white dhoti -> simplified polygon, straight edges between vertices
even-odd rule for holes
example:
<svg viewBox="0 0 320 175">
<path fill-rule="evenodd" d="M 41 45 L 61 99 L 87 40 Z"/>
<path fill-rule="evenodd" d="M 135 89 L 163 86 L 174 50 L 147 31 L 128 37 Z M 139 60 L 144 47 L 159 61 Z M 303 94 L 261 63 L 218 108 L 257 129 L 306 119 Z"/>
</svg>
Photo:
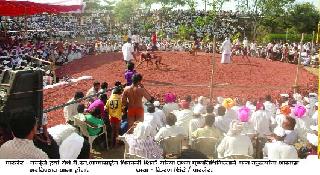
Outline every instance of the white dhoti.
<svg viewBox="0 0 320 175">
<path fill-rule="evenodd" d="M 222 54 L 221 63 L 224 64 L 230 64 L 231 62 L 231 54 L 229 53 L 224 53 Z"/>
</svg>

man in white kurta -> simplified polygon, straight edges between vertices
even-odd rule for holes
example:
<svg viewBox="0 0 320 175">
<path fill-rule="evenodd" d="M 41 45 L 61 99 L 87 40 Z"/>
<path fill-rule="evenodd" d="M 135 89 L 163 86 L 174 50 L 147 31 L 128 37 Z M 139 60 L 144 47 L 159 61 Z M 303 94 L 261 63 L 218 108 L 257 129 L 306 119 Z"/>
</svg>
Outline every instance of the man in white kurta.
<svg viewBox="0 0 320 175">
<path fill-rule="evenodd" d="M 232 46 L 231 42 L 229 38 L 226 38 L 224 42 L 223 42 L 221 47 L 222 55 L 221 63 L 224 64 L 230 64 L 231 62 L 231 52 Z"/>
</svg>

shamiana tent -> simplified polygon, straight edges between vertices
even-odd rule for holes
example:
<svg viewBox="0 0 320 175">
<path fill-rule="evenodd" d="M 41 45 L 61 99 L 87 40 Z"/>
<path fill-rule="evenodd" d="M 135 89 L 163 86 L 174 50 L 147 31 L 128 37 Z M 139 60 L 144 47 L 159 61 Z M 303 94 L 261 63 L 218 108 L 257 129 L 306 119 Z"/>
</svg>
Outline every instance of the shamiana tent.
<svg viewBox="0 0 320 175">
<path fill-rule="evenodd" d="M 0 0 L 0 16 L 16 16 L 31 15 L 43 13 L 63 13 L 72 12 L 81 13 L 83 9 L 84 5 L 83 0 Z"/>
</svg>

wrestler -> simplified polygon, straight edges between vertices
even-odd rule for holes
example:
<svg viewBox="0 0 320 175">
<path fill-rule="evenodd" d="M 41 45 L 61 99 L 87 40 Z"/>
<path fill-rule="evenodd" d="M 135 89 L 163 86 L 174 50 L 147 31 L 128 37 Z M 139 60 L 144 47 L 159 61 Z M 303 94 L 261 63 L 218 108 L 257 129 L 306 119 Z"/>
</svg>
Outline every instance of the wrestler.
<svg viewBox="0 0 320 175">
<path fill-rule="evenodd" d="M 141 83 L 142 79 L 142 75 L 140 74 L 135 74 L 132 79 L 132 83 L 134 83 L 130 86 L 127 86 L 124 90 L 122 98 L 122 102 L 124 106 L 127 106 L 128 110 L 127 114 L 128 118 L 128 128 L 131 128 L 133 124 L 135 121 L 139 121 L 143 122 L 144 118 L 144 110 L 142 102 L 142 98 L 144 97 L 145 98 L 149 101 L 153 101 L 154 98 L 149 94 Z"/>
</svg>

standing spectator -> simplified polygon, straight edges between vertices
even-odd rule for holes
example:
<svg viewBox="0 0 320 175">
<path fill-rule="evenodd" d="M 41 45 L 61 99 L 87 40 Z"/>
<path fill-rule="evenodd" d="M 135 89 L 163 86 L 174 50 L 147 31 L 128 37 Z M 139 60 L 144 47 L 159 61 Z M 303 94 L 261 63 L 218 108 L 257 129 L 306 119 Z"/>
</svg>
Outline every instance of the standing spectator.
<svg viewBox="0 0 320 175">
<path fill-rule="evenodd" d="M 122 103 L 121 94 L 122 90 L 120 86 L 117 86 L 114 90 L 113 94 L 111 95 L 106 104 L 106 111 L 108 112 L 109 116 L 110 123 L 112 128 L 112 145 L 115 146 L 117 145 L 116 140 L 119 134 L 121 118 L 122 116 Z"/>
<path fill-rule="evenodd" d="M 128 118 L 128 128 L 131 128 L 133 124 L 135 121 L 139 121 L 143 122 L 144 118 L 144 110 L 142 102 L 143 97 L 150 101 L 154 101 L 151 99 L 153 99 L 141 83 L 143 78 L 141 74 L 135 74 L 132 79 L 133 84 L 131 86 L 127 86 L 124 90 L 122 98 L 122 101 L 123 105 L 128 107 L 128 114 L 127 112 Z"/>
<path fill-rule="evenodd" d="M 131 39 L 129 38 L 128 37 L 127 43 L 125 43 L 122 47 L 122 51 L 124 60 L 127 65 L 130 61 L 131 63 L 134 58 L 135 58 L 134 55 L 134 48 L 131 43 Z"/>
<path fill-rule="evenodd" d="M 224 64 L 230 64 L 231 62 L 231 53 L 232 45 L 229 38 L 226 38 L 224 42 L 222 43 L 221 50 L 222 54 L 221 63 Z"/>
<path fill-rule="evenodd" d="M 131 86 L 132 84 L 132 77 L 137 73 L 135 69 L 134 71 L 135 64 L 134 66 L 134 63 L 131 63 L 131 62 L 127 64 L 127 68 L 128 68 L 125 73 L 125 78 L 127 82 L 126 86 Z"/>
</svg>

